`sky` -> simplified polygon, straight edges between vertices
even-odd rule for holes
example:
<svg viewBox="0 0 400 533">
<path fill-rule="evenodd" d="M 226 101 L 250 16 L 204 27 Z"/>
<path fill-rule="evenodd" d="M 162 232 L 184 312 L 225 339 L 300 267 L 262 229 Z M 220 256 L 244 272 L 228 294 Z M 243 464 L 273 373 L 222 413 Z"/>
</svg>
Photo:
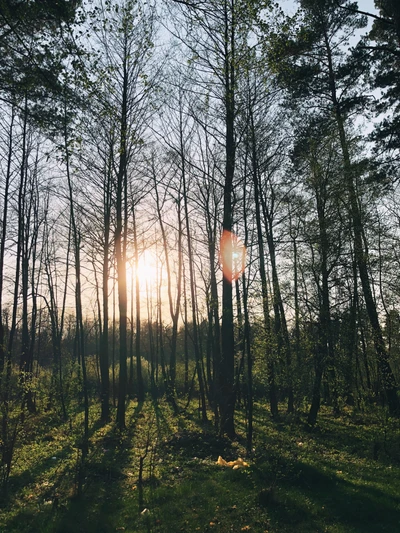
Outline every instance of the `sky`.
<svg viewBox="0 0 400 533">
<path fill-rule="evenodd" d="M 368 12 L 375 13 L 377 12 L 375 8 L 374 0 L 358 0 L 358 6 L 360 10 Z M 280 2 L 282 6 L 286 11 L 294 13 L 295 9 L 296 11 L 296 6 L 297 2 L 293 0 L 280 0 Z"/>
</svg>

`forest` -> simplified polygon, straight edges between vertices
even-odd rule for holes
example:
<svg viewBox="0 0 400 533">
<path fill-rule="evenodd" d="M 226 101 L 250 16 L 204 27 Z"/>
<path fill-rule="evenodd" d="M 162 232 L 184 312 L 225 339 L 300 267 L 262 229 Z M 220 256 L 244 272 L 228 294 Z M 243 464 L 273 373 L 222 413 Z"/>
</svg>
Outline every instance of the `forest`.
<svg viewBox="0 0 400 533">
<path fill-rule="evenodd" d="M 0 532 L 5 533 L 200 532 L 341 533 L 396 531 L 400 529 L 400 286 L 396 273 L 400 267 L 400 4 L 391 0 L 0 0 Z"/>
</svg>

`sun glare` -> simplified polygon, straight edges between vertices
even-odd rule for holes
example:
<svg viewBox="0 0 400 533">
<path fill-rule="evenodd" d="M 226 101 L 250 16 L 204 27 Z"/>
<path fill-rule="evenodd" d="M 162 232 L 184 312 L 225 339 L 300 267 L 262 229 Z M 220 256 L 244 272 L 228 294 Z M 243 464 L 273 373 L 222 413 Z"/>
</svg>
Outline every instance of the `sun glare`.
<svg viewBox="0 0 400 533">
<path fill-rule="evenodd" d="M 224 276 L 228 281 L 234 281 L 238 279 L 244 270 L 246 259 L 246 248 L 242 242 L 234 233 L 224 230 L 221 237 L 220 244 L 220 261 Z"/>
<path fill-rule="evenodd" d="M 157 259 L 155 255 L 150 251 L 146 249 L 139 257 L 138 268 L 133 262 L 132 266 L 128 265 L 127 268 L 127 277 L 131 279 L 138 277 L 141 287 L 143 288 L 157 285 L 158 280 L 160 276 L 160 272 L 157 266 Z"/>
</svg>

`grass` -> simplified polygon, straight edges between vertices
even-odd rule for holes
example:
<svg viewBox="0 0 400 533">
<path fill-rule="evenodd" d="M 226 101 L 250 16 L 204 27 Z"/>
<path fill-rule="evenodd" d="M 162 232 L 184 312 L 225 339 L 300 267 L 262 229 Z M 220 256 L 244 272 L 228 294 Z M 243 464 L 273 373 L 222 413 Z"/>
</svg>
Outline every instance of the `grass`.
<svg viewBox="0 0 400 533">
<path fill-rule="evenodd" d="M 97 406 L 91 406 L 90 452 L 85 465 L 83 494 L 76 497 L 80 434 L 84 416 L 78 408 L 70 421 L 62 424 L 50 413 L 33 416 L 27 419 L 24 432 L 20 436 L 10 480 L 8 497 L 0 511 L 0 533 L 110 533 L 116 531 L 131 533 L 219 532 L 292 533 L 371 533 L 400 531 L 400 433 L 398 422 L 388 418 L 382 413 L 363 417 L 349 412 L 334 418 L 326 408 L 322 410 L 315 430 L 308 429 L 301 414 L 294 417 L 284 416 L 278 421 L 271 421 L 264 405 L 256 405 L 254 450 L 248 458 L 249 468 L 234 470 L 216 465 L 218 454 L 229 460 L 245 456 L 245 420 L 239 411 L 237 418 L 238 440 L 233 442 L 218 437 L 211 426 L 202 428 L 196 408 L 175 418 L 167 403 L 146 401 L 142 406 L 131 401 L 128 409 L 127 430 L 120 434 L 111 423 L 103 427 L 98 423 L 99 413 Z M 139 480 L 140 456 L 143 464 L 142 481 Z"/>
</svg>

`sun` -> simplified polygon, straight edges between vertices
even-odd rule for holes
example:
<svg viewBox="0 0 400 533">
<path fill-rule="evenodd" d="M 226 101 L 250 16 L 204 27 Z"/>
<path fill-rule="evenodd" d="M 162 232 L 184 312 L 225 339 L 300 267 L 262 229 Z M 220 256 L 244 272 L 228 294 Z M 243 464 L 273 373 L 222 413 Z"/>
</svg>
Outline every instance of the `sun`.
<svg viewBox="0 0 400 533">
<path fill-rule="evenodd" d="M 134 262 L 131 264 L 127 264 L 127 278 L 131 280 L 136 280 L 136 276 L 138 278 L 140 286 L 143 289 L 157 286 L 160 276 L 160 272 L 155 254 L 149 250 L 145 250 L 140 254 L 137 268 Z"/>
</svg>

